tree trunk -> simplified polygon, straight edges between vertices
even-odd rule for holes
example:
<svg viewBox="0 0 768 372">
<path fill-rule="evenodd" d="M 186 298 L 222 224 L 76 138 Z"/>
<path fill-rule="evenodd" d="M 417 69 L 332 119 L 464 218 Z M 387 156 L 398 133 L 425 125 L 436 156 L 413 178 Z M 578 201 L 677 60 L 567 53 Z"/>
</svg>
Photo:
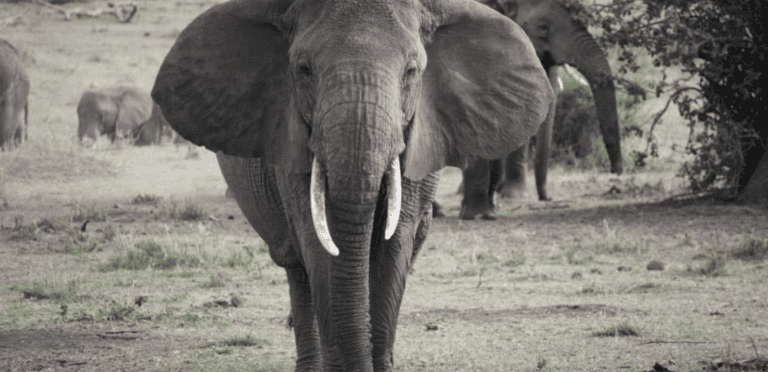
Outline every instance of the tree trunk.
<svg viewBox="0 0 768 372">
<path fill-rule="evenodd" d="M 765 151 L 757 167 L 749 179 L 745 187 L 737 198 L 738 202 L 743 204 L 768 206 L 768 151 Z"/>
</svg>

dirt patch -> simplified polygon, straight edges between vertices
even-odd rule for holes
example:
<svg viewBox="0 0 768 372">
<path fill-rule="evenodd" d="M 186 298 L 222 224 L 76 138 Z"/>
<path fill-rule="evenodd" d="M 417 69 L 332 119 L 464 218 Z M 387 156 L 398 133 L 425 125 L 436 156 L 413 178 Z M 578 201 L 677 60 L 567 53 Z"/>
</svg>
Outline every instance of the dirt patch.
<svg viewBox="0 0 768 372">
<path fill-rule="evenodd" d="M 641 313 L 640 311 L 622 309 L 618 307 L 601 304 L 583 304 L 581 305 L 560 305 L 526 308 L 494 310 L 489 310 L 478 308 L 462 310 L 454 309 L 436 309 L 401 315 L 399 319 L 399 324 L 420 323 L 440 318 L 479 323 L 495 323 L 507 320 L 512 321 L 523 318 L 572 317 L 585 317 L 596 316 L 613 317 L 618 314 Z"/>
<path fill-rule="evenodd" d="M 38 371 L 73 367 L 77 370 L 111 370 L 117 360 L 123 368 L 131 369 L 124 358 L 129 354 L 147 360 L 154 356 L 159 357 L 191 348 L 194 341 L 188 337 L 178 338 L 160 337 L 149 331 L 139 329 L 117 330 L 101 330 L 96 327 L 82 328 L 59 327 L 50 328 L 7 330 L 0 330 L 0 349 L 2 353 L 0 364 L 9 370 Z"/>
</svg>

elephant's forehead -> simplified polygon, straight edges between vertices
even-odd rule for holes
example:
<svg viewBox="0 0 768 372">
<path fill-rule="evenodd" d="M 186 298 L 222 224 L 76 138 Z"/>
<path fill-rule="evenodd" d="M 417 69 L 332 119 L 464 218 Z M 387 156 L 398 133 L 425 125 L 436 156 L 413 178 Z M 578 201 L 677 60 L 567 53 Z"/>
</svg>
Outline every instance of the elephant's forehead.
<svg viewBox="0 0 768 372">
<path fill-rule="evenodd" d="M 321 62 L 326 57 L 333 61 L 343 58 L 384 58 L 415 54 L 419 31 L 418 13 L 411 0 L 401 0 L 341 1 L 337 0 L 325 3 L 318 8 L 307 7 L 305 13 L 298 16 L 297 33 L 290 52 L 295 57 L 299 54 L 307 54 L 317 62 Z"/>
</svg>

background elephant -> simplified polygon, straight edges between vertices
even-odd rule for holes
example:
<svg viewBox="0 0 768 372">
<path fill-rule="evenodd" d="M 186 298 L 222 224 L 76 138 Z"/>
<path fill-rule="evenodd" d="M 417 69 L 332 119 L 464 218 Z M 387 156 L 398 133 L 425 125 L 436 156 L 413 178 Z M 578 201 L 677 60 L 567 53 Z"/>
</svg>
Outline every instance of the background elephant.
<svg viewBox="0 0 768 372">
<path fill-rule="evenodd" d="M 182 140 L 170 126 L 164 117 L 159 106 L 153 103 L 151 114 L 149 119 L 139 125 L 132 131 L 131 138 L 133 138 L 133 144 L 137 146 L 145 146 L 155 144 L 160 144 L 166 141 L 177 143 L 175 142 Z"/>
<path fill-rule="evenodd" d="M 0 38 L 0 146 L 3 150 L 7 148 L 11 149 L 27 140 L 28 110 L 28 97 L 30 86 L 29 78 L 22 64 L 22 58 L 17 49 L 4 39 Z"/>
<path fill-rule="evenodd" d="M 530 38 L 536 50 L 538 58 L 546 71 L 553 89 L 557 90 L 558 80 L 557 66 L 565 64 L 573 66 L 587 79 L 593 94 L 601 133 L 611 164 L 611 173 L 621 174 L 623 166 L 618 118 L 613 77 L 605 54 L 583 24 L 574 16 L 585 10 L 579 5 L 569 1 L 568 7 L 558 0 L 478 0 L 518 23 Z M 498 191 L 503 197 L 518 197 L 524 195 L 528 148 L 527 144 L 512 152 L 505 158 L 496 160 L 476 159 L 470 161 L 464 171 L 464 194 L 460 219 L 472 219 L 479 214 L 485 219 L 497 218 L 493 200 L 494 192 Z M 546 190 L 547 171 L 555 113 L 554 102 L 545 123 L 536 134 L 536 154 L 534 164 L 537 191 L 539 200 L 550 200 Z"/>
<path fill-rule="evenodd" d="M 354 0 L 297 1 L 285 0 L 236 0 L 216 5 L 197 18 L 181 33 L 159 70 L 152 96 L 175 131 L 192 142 L 223 153 L 217 156 L 223 173 L 247 219 L 268 245 L 272 260 L 286 270 L 290 290 L 292 322 L 297 346 L 297 371 L 392 371 L 393 349 L 398 314 L 408 272 L 428 232 L 431 221 L 431 206 L 441 167 L 460 164 L 467 157 L 499 158 L 526 142 L 542 122 L 554 96 L 528 39 L 516 23 L 472 0 L 382 0 L 370 3 Z"/>
<path fill-rule="evenodd" d="M 133 141 L 136 128 L 150 119 L 154 103 L 150 96 L 137 88 L 125 86 L 107 88 L 91 90 L 84 92 L 78 105 L 77 110 L 79 121 L 77 133 L 80 142 L 86 137 L 93 141 L 97 140 L 100 135 L 107 135 L 112 143 L 117 139 L 126 139 Z"/>
</svg>

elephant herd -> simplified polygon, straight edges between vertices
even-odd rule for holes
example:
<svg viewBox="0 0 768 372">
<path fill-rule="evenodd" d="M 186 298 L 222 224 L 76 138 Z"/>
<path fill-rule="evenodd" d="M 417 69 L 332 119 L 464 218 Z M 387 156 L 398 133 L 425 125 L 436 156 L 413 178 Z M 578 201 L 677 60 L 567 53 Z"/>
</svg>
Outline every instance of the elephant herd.
<svg viewBox="0 0 768 372">
<path fill-rule="evenodd" d="M 183 141 L 167 123 L 159 107 L 152 100 L 148 92 L 144 92 L 135 87 L 124 86 L 87 90 L 82 95 L 77 108 L 78 121 L 77 136 L 80 141 L 92 142 L 102 135 L 106 135 L 110 141 L 124 140 L 138 146 L 158 144 L 167 139 L 175 142 Z M 22 62 L 22 56 L 12 44 L 0 37 L 0 148 L 10 150 L 20 145 L 28 139 L 28 123 L 30 80 Z"/>
<path fill-rule="evenodd" d="M 496 191 L 507 197 L 524 189 L 527 145 L 536 136 L 535 174 L 539 200 L 549 199 L 545 186 L 548 156 L 554 117 L 558 65 L 571 64 L 585 76 L 594 94 L 600 128 L 614 174 L 623 171 L 613 78 L 605 54 L 568 7 L 556 0 L 389 0 L 366 2 L 351 0 L 233 0 L 210 7 L 183 29 L 161 65 L 150 98 L 135 89 L 115 88 L 86 92 L 80 100 L 78 137 L 147 138 L 147 142 L 163 134 L 164 118 L 181 137 L 216 152 L 224 178 L 244 215 L 268 246 L 271 258 L 286 271 L 297 352 L 296 371 L 393 371 L 393 350 L 398 316 L 407 276 L 430 230 L 439 171 L 446 166 L 462 167 L 465 184 L 460 218 L 496 218 L 493 196 Z M 151 121 L 156 118 L 152 127 L 131 124 Z"/>
</svg>

